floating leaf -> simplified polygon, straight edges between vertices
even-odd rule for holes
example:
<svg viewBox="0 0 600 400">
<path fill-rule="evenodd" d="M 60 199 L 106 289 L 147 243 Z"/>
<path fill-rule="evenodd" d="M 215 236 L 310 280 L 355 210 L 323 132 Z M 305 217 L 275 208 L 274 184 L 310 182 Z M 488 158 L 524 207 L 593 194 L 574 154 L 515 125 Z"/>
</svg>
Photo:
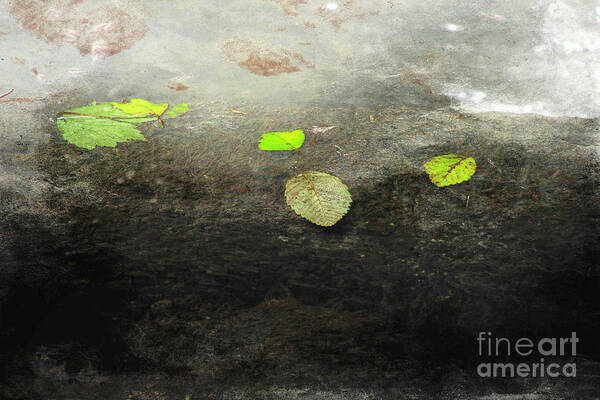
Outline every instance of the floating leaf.
<svg viewBox="0 0 600 400">
<path fill-rule="evenodd" d="M 424 164 L 425 170 L 429 174 L 431 182 L 440 187 L 456 184 L 470 179 L 476 170 L 476 162 L 472 157 L 468 157 L 452 154 L 433 157 L 428 162 Z"/>
<path fill-rule="evenodd" d="M 295 150 L 302 146 L 305 138 L 303 130 L 295 130 L 290 132 L 271 132 L 262 134 L 261 142 L 258 144 L 259 149 L 266 150 Z"/>
<path fill-rule="evenodd" d="M 112 103 L 104 103 L 98 104 L 94 101 L 89 105 L 75 108 L 62 112 L 61 115 L 66 118 L 74 118 L 78 116 L 97 117 L 116 118 L 120 117 L 127 118 L 137 118 L 132 116 L 124 111 L 118 108 L 114 107 Z"/>
<path fill-rule="evenodd" d="M 76 146 L 88 149 L 92 149 L 97 146 L 102 146 L 115 147 L 118 142 L 123 142 L 131 140 L 146 140 L 135 125 L 110 119 L 105 119 L 90 117 L 83 117 L 58 120 L 57 127 L 63 132 L 63 138 Z"/>
<path fill-rule="evenodd" d="M 146 115 L 141 116 L 137 116 L 129 114 L 124 111 L 114 107 L 111 103 L 106 103 L 98 104 L 93 101 L 90 105 L 79 107 L 62 112 L 59 120 L 70 119 L 76 119 L 92 117 L 93 118 L 101 118 L 119 120 L 119 121 L 139 123 L 157 120 L 158 116 L 146 117 Z"/>
<path fill-rule="evenodd" d="M 188 111 L 189 109 L 187 102 L 173 106 L 168 112 L 167 110 L 166 115 L 165 113 L 166 118 L 173 118 L 178 116 Z"/>
<path fill-rule="evenodd" d="M 111 104 L 116 108 L 123 111 L 128 114 L 142 116 L 153 115 L 159 116 L 170 106 L 166 103 L 159 104 L 155 104 L 143 99 L 131 99 L 129 103 L 120 103 L 112 102 Z"/>
<path fill-rule="evenodd" d="M 92 149 L 97 146 L 104 146 L 115 147 L 117 143 L 132 140 L 146 140 L 134 124 L 152 121 L 157 121 L 164 126 L 161 116 L 169 106 L 168 104 L 154 104 L 142 99 L 133 99 L 128 103 L 121 103 L 111 102 L 98 104 L 94 101 L 89 105 L 75 108 L 62 112 L 57 120 L 57 126 L 63 133 L 63 138 L 69 142 L 83 148 Z M 188 111 L 188 104 L 184 103 L 174 107 L 165 114 L 169 117 L 175 117 Z"/>
<path fill-rule="evenodd" d="M 326 173 L 314 171 L 310 171 L 291 178 L 287 181 L 285 193 L 287 203 L 296 213 L 314 223 L 321 226 L 332 226 L 346 214 L 352 201 L 351 196 L 346 185 L 337 177 Z"/>
</svg>

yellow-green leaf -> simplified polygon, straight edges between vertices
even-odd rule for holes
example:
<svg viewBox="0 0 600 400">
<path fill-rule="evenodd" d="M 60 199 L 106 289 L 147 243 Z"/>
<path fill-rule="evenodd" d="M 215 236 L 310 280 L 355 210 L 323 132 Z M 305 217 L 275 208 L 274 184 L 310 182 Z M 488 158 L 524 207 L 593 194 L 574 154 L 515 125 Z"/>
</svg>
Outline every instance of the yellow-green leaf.
<svg viewBox="0 0 600 400">
<path fill-rule="evenodd" d="M 160 116 L 167 109 L 169 105 L 167 103 L 155 104 L 143 99 L 131 99 L 129 103 L 117 103 L 115 102 L 111 103 L 114 107 L 125 112 L 125 113 L 133 115 L 155 115 Z"/>
<path fill-rule="evenodd" d="M 63 138 L 71 143 L 83 148 L 92 149 L 97 146 L 107 146 L 114 147 L 119 142 L 134 140 L 146 140 L 135 124 L 158 120 L 164 128 L 164 123 L 160 117 L 170 105 L 166 104 L 154 104 L 142 99 L 133 99 L 128 103 L 120 103 L 112 102 L 97 104 L 95 101 L 88 105 L 63 111 L 57 119 L 57 126 L 63 133 Z M 187 102 L 175 106 L 165 114 L 166 118 L 173 118 L 188 111 Z"/>
<path fill-rule="evenodd" d="M 61 112 L 61 119 L 80 118 L 81 116 L 90 117 L 105 118 L 129 120 L 137 122 L 141 120 L 145 122 L 145 118 L 134 116 L 118 108 L 114 108 L 113 103 L 104 103 L 98 104 L 94 101 L 89 105 L 83 106 L 71 109 Z M 151 120 L 156 120 L 156 117 L 152 117 Z"/>
<path fill-rule="evenodd" d="M 288 132 L 274 132 L 264 133 L 258 146 L 262 150 L 295 150 L 302 146 L 305 139 L 303 130 L 295 130 Z"/>
<path fill-rule="evenodd" d="M 311 171 L 296 176 L 289 179 L 286 184 L 285 194 L 287 203 L 296 213 L 317 225 L 324 226 L 331 226 L 338 222 L 347 212 L 352 201 L 351 196 L 346 185 L 337 177 L 323 172 Z"/>
<path fill-rule="evenodd" d="M 476 163 L 473 158 L 454 154 L 449 154 L 432 158 L 428 162 L 424 164 L 425 170 L 429 174 L 431 182 L 440 187 L 456 184 L 470 179 L 476 170 Z"/>
<path fill-rule="evenodd" d="M 178 116 L 188 111 L 189 109 L 187 102 L 173 106 L 169 111 L 166 112 L 165 117 L 168 118 L 173 118 Z"/>
</svg>

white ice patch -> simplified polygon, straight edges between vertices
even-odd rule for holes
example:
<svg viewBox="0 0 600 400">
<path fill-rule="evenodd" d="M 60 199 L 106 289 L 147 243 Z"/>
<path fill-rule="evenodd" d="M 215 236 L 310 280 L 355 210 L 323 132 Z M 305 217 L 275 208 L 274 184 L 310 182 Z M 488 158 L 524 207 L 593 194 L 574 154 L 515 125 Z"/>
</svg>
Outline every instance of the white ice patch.
<svg viewBox="0 0 600 400">
<path fill-rule="evenodd" d="M 543 23 L 540 34 L 541 40 L 532 40 L 529 54 L 525 48 L 521 54 L 513 53 L 512 65 L 503 67 L 504 79 L 508 85 L 505 89 L 472 84 L 463 78 L 464 84 L 446 86 L 443 93 L 459 101 L 458 108 L 470 112 L 488 112 L 492 111 L 518 113 L 532 113 L 550 116 L 564 116 L 590 118 L 600 117 L 600 1 L 592 2 L 585 0 L 559 0 L 548 4 L 541 12 Z M 454 24 L 446 24 L 446 30 L 455 31 Z"/>
<path fill-rule="evenodd" d="M 481 91 L 471 89 L 462 87 L 449 87 L 445 90 L 445 94 L 459 102 L 455 104 L 456 108 L 471 113 L 496 112 L 501 112 L 519 114 L 535 114 L 552 117 L 556 117 L 565 116 L 565 114 L 553 104 L 546 101 L 539 101 L 519 103 L 512 104 L 507 102 L 499 101 Z M 580 114 L 574 113 L 570 116 L 586 118 L 590 116 L 586 114 Z"/>
<path fill-rule="evenodd" d="M 457 108 L 471 113 L 486 112 L 502 112 L 520 114 L 537 114 L 547 116 L 558 116 L 559 114 L 554 113 L 545 102 L 540 101 L 532 103 L 520 104 L 511 104 L 499 101 L 489 98 L 485 92 L 457 86 L 446 86 L 445 94 L 459 101 Z"/>
<path fill-rule="evenodd" d="M 486 93 L 481 91 L 473 90 L 458 87 L 450 87 L 446 90 L 446 94 L 461 101 L 462 104 L 477 104 L 487 97 Z"/>
</svg>

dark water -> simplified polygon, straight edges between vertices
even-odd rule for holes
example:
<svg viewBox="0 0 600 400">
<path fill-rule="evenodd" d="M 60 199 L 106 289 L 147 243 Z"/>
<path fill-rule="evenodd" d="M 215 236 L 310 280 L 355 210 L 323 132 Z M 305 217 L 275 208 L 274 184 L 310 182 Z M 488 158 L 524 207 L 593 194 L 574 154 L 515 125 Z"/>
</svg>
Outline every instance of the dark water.
<svg viewBox="0 0 600 400">
<path fill-rule="evenodd" d="M 37 146 L 27 157 L 49 185 L 42 199 L 44 213 L 12 212 L 8 205 L 25 201 L 17 193 L 3 193 L 3 238 L 9 242 L 3 289 L 9 291 L 1 307 L 4 390 L 7 398 L 44 398 L 44 393 L 92 396 L 140 385 L 132 376 L 155 374 L 165 394 L 221 393 L 235 387 L 246 393 L 263 386 L 380 388 L 380 395 L 394 397 L 394 387 L 434 398 L 530 392 L 543 382 L 552 393 L 592 396 L 597 387 L 591 372 L 599 358 L 600 307 L 598 163 L 594 147 L 587 145 L 594 121 L 505 116 L 463 116 L 450 112 L 427 113 L 418 109 L 380 109 L 371 123 L 366 112 L 354 109 L 294 111 L 262 110 L 252 116 L 224 119 L 215 111 L 212 124 L 191 129 L 186 118 L 165 130 L 149 126 L 149 141 L 121 145 L 116 149 L 79 150 L 57 139 Z M 566 337 L 578 333 L 581 377 L 577 381 L 528 379 L 482 380 L 476 376 L 478 332 L 483 331 L 510 338 Z M 332 228 L 317 227 L 295 215 L 284 202 L 284 180 L 303 169 L 316 169 L 339 175 L 349 187 L 354 201 L 348 215 Z M 304 157 L 256 150 L 258 135 L 275 127 L 309 127 L 309 121 L 324 121 L 339 127 L 302 148 Z M 420 166 L 430 157 L 459 151 L 477 158 L 478 170 L 469 182 L 442 189 L 433 186 Z"/>
</svg>

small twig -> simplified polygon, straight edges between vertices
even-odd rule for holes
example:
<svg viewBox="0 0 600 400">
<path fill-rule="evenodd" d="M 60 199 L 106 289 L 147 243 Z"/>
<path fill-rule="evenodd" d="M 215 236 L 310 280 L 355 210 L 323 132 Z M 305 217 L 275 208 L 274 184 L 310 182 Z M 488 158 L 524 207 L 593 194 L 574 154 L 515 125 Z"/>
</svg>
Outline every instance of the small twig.
<svg viewBox="0 0 600 400">
<path fill-rule="evenodd" d="M 469 201 L 470 197 L 470 195 L 467 195 L 467 198 L 465 208 L 468 208 Z"/>
<path fill-rule="evenodd" d="M 321 127 L 317 126 L 312 126 L 311 131 L 314 134 L 323 134 L 327 132 L 336 127 L 336 126 Z"/>
<path fill-rule="evenodd" d="M 59 113 L 59 115 L 74 115 L 79 116 L 99 118 L 112 119 L 133 119 L 146 118 L 157 117 L 157 115 L 155 114 L 149 114 L 145 115 L 139 114 L 135 114 L 129 117 L 127 116 L 102 116 L 91 114 L 71 112 L 69 111 L 64 111 Z"/>
<path fill-rule="evenodd" d="M 336 152 L 341 156 L 347 156 L 347 155 L 341 147 L 337 145 L 335 145 L 333 146 L 337 149 Z"/>
<path fill-rule="evenodd" d="M 5 93 L 0 95 L 0 98 L 2 98 L 9 95 L 10 94 L 14 91 L 14 88 L 11 89 Z"/>
<path fill-rule="evenodd" d="M 55 118 L 58 120 L 60 119 L 81 118 L 85 118 L 90 117 L 102 119 L 117 120 L 128 120 L 132 119 L 132 120 L 144 118 L 156 118 L 164 129 L 164 123 L 159 115 L 155 114 L 141 115 L 134 115 L 130 117 L 122 116 L 113 116 L 115 117 L 108 116 L 104 116 L 89 114 L 65 111 L 59 113 L 59 117 Z"/>
<path fill-rule="evenodd" d="M 493 166 L 493 167 L 497 169 L 502 173 L 502 170 L 498 167 L 489 159 L 487 159 L 488 163 Z"/>
</svg>

